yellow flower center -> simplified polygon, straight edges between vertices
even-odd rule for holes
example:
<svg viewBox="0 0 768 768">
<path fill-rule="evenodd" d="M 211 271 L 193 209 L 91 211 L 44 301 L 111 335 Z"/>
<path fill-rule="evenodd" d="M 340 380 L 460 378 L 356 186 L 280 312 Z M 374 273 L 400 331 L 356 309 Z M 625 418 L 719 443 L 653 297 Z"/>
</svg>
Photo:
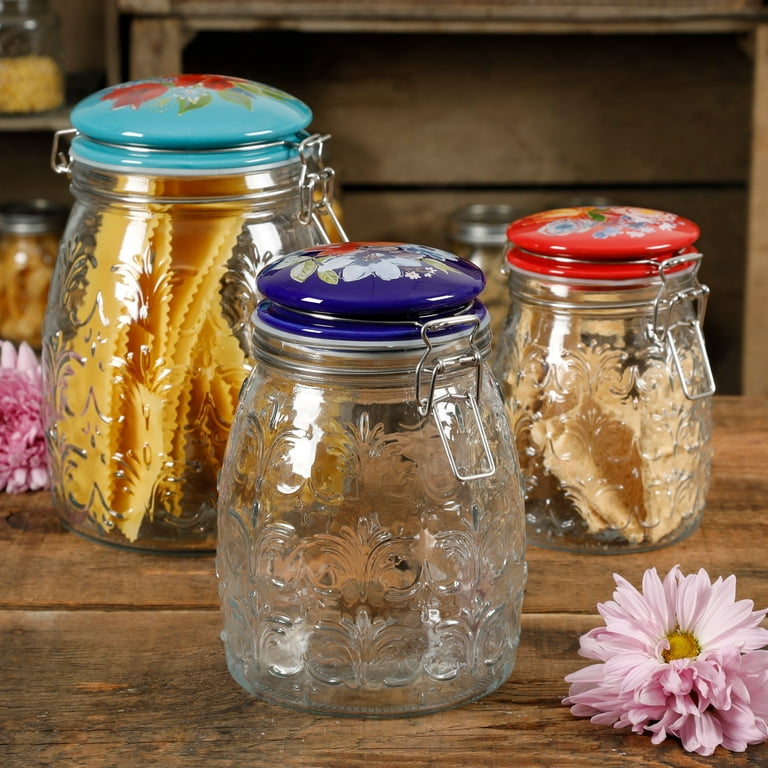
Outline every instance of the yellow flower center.
<svg viewBox="0 0 768 768">
<path fill-rule="evenodd" d="M 670 647 L 661 652 L 665 662 L 685 658 L 696 658 L 699 654 L 701 649 L 696 639 L 690 633 L 681 631 L 679 627 L 667 636 L 669 641 Z"/>
</svg>

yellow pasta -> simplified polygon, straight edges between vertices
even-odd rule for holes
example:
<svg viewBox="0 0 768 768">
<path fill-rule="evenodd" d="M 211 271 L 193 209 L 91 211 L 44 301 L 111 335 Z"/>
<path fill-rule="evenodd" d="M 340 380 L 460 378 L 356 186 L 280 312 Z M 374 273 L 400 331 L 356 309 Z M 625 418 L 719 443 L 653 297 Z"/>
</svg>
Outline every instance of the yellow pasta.
<svg viewBox="0 0 768 768">
<path fill-rule="evenodd" d="M 116 527 L 131 543 L 141 539 L 142 525 L 159 517 L 184 515 L 184 479 L 191 466 L 212 494 L 242 380 L 248 375 L 245 355 L 221 314 L 219 284 L 242 224 L 242 217 L 226 209 L 221 216 L 180 216 L 158 206 L 154 211 L 132 218 L 123 211 L 102 214 L 94 252 L 95 264 L 89 272 L 81 306 L 89 317 L 70 344 L 85 366 L 84 375 L 74 377 L 66 395 L 71 418 L 60 418 L 59 425 L 72 445 L 88 444 L 87 454 L 63 480 L 62 495 L 89 509 L 90 517 L 106 532 Z"/>
</svg>

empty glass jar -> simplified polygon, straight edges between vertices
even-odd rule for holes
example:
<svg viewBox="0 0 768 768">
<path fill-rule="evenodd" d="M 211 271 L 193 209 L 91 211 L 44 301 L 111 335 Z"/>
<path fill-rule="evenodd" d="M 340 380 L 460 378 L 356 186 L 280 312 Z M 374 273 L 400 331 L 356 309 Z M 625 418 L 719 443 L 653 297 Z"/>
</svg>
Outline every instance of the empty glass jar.
<svg viewBox="0 0 768 768">
<path fill-rule="evenodd" d="M 491 327 L 495 338 L 500 334 L 507 314 L 509 299 L 506 277 L 505 265 L 506 228 L 511 221 L 519 217 L 520 213 L 511 206 L 504 204 L 483 204 L 479 203 L 464 206 L 454 211 L 448 220 L 448 235 L 451 250 L 460 257 L 470 260 L 482 269 L 486 278 L 486 285 L 480 298 L 491 315 Z"/>
<path fill-rule="evenodd" d="M 673 214 L 631 207 L 586 207 L 545 211 L 511 223 L 507 232 L 510 245 L 507 255 L 511 304 L 505 331 L 497 347 L 493 365 L 503 389 L 525 480 L 528 543 L 583 552 L 618 552 L 648 550 L 678 541 L 693 532 L 700 522 L 708 490 L 711 459 L 711 396 L 715 389 L 701 330 L 708 291 L 696 278 L 701 258 L 694 245 L 699 233 L 697 225 Z"/>
<path fill-rule="evenodd" d="M 407 244 L 351 243 L 301 251 L 273 262 L 259 275 L 259 291 L 265 296 L 255 316 L 255 364 L 240 401 L 225 456 L 220 481 L 217 568 L 224 621 L 223 639 L 231 675 L 248 691 L 276 703 L 327 714 L 387 717 L 423 713 L 455 706 L 493 691 L 509 676 L 516 656 L 525 573 L 523 508 L 518 464 L 504 407 L 486 360 L 490 338 L 487 310 L 475 298 L 485 282 L 478 267 L 442 251 Z"/>
<path fill-rule="evenodd" d="M 329 200 L 330 169 L 320 167 L 319 152 L 325 138 L 305 132 L 312 113 L 300 100 L 268 86 L 240 79 L 208 75 L 182 75 L 118 85 L 87 97 L 71 112 L 75 133 L 68 153 L 54 149 L 56 169 L 69 174 L 75 199 L 53 276 L 43 333 L 44 411 L 54 504 L 67 528 L 102 542 L 145 550 L 184 551 L 212 550 L 215 546 L 216 480 L 240 388 L 251 367 L 251 314 L 257 302 L 256 274 L 271 258 L 326 239 L 317 218 Z"/>
</svg>

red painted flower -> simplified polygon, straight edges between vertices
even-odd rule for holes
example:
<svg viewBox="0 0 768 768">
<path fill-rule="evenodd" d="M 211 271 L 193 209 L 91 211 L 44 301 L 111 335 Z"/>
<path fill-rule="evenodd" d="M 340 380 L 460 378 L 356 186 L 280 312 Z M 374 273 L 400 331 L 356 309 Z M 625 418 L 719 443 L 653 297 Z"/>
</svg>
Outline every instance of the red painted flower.
<svg viewBox="0 0 768 768">
<path fill-rule="evenodd" d="M 244 80 L 214 75 L 184 74 L 148 81 L 136 82 L 114 87 L 102 96 L 101 100 L 113 101 L 113 108 L 129 107 L 136 110 L 146 103 L 166 94 L 174 88 L 182 89 L 176 95 L 181 112 L 204 106 L 211 101 L 210 91 L 229 92 L 243 91 L 239 97 L 224 97 L 231 101 L 238 101 L 247 106 L 253 96 L 253 91 L 260 92 L 264 88 Z"/>
<path fill-rule="evenodd" d="M 117 86 L 101 96 L 101 100 L 109 100 L 113 102 L 113 108 L 131 107 L 133 109 L 138 109 L 146 102 L 159 97 L 166 93 L 170 87 L 169 82 L 157 81 L 149 81 Z"/>
<path fill-rule="evenodd" d="M 207 75 L 186 74 L 176 76 L 173 80 L 175 85 L 181 87 L 199 87 L 214 90 L 226 90 L 235 87 L 239 81 L 235 79 L 214 75 Z"/>
</svg>

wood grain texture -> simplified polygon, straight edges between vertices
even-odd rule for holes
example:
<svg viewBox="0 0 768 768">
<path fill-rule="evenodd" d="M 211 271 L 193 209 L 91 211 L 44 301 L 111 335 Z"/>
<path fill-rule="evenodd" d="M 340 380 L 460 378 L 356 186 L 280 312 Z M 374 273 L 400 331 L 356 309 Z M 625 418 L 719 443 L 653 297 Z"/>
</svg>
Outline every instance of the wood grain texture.
<svg viewBox="0 0 768 768">
<path fill-rule="evenodd" d="M 201 34 L 185 49 L 183 61 L 186 71 L 224 71 L 275 85 L 305 101 L 313 110 L 312 129 L 330 134 L 329 155 L 343 185 L 462 186 L 628 184 L 728 184 L 746 180 L 749 164 L 749 132 L 752 65 L 735 36 L 572 36 L 448 35 L 304 34 L 274 30 L 264 32 Z"/>
<path fill-rule="evenodd" d="M 229 677 L 218 638 L 218 615 L 212 612 L 133 612 L 129 619 L 121 612 L 86 612 L 0 613 L 0 632 L 6 659 L 12 660 L 5 673 L 3 687 L 17 692 L 6 700 L 0 720 L 0 753 L 7 768 L 71 764 L 89 768 L 123 766 L 296 766 L 362 768 L 366 766 L 547 766 L 759 766 L 768 758 L 765 744 L 735 756 L 722 751 L 707 759 L 683 753 L 674 741 L 654 748 L 646 738 L 573 718 L 560 701 L 567 691 L 564 675 L 584 665 L 576 654 L 578 635 L 596 624 L 595 616 L 526 615 L 517 666 L 506 683 L 496 693 L 462 708 L 425 717 L 382 721 L 320 717 L 275 707 L 247 695 Z"/>
<path fill-rule="evenodd" d="M 497 692 L 465 707 L 428 716 L 393 720 L 340 719 L 305 714 L 267 704 L 240 690 L 227 671 L 219 635 L 220 623 L 212 556 L 174 557 L 125 552 L 94 544 L 59 528 L 47 494 L 0 495 L 0 762 L 3 768 L 109 768 L 205 766 L 215 768 L 393 768 L 397 766 L 455 768 L 665 767 L 669 768 L 766 766 L 768 745 L 763 744 L 736 755 L 719 749 L 711 759 L 686 754 L 674 740 L 652 747 L 648 738 L 573 718 L 561 702 L 568 689 L 563 677 L 587 663 L 577 655 L 579 634 L 601 623 L 595 605 L 612 597 L 614 571 L 637 584 L 644 569 L 654 564 L 662 573 L 677 562 L 686 572 L 705 566 L 712 576 L 738 575 L 738 596 L 753 599 L 758 607 L 768 606 L 768 565 L 763 551 L 768 527 L 768 399 L 719 397 L 715 402 L 714 463 L 711 492 L 702 528 L 679 545 L 644 554 L 617 556 L 583 556 L 531 548 L 521 644 L 514 673 Z"/>
<path fill-rule="evenodd" d="M 524 0 L 352 0 L 116 0 L 120 12 L 151 16 L 175 15 L 189 22 L 214 19 L 231 24 L 260 20 L 272 26 L 305 29 L 325 28 L 330 22 L 337 28 L 356 30 L 409 30 L 426 28 L 458 31 L 500 29 L 512 31 L 544 31 L 548 33 L 578 29 L 580 25 L 589 25 L 593 31 L 604 29 L 629 31 L 640 24 L 644 30 L 667 30 L 671 27 L 691 31 L 706 29 L 737 29 L 759 17 L 760 0 L 652 0 L 642 3 L 619 0 L 550 0 L 534 3 Z"/>
<path fill-rule="evenodd" d="M 752 113 L 751 184 L 749 210 L 748 249 L 746 291 L 744 319 L 743 376 L 743 392 L 750 394 L 768 394 L 768 355 L 766 351 L 766 338 L 768 334 L 768 26 L 763 25 L 754 34 L 754 91 Z"/>
</svg>

